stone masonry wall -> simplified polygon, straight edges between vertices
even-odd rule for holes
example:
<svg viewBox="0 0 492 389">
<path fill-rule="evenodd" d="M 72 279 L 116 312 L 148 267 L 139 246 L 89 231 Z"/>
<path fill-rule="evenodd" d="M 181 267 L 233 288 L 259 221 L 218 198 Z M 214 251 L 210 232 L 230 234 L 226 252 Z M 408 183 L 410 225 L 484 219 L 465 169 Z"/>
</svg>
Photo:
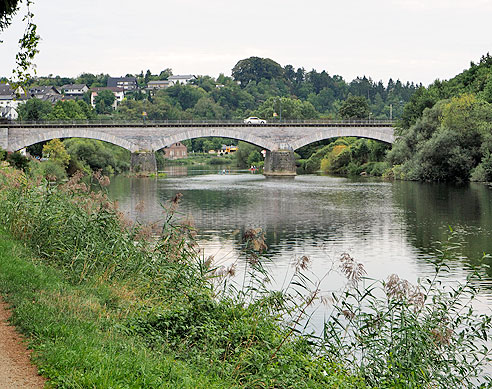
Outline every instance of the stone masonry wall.
<svg viewBox="0 0 492 389">
<path fill-rule="evenodd" d="M 289 150 L 280 150 L 278 151 L 267 151 L 264 168 L 264 175 L 269 176 L 296 176 L 296 168 L 294 152 Z"/>
</svg>

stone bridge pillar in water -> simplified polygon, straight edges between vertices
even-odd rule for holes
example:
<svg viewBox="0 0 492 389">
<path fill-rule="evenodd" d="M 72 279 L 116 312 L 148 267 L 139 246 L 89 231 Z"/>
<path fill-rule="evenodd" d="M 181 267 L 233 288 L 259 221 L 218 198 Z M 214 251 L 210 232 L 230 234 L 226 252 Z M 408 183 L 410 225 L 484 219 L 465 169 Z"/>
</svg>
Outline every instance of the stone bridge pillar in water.
<svg viewBox="0 0 492 389">
<path fill-rule="evenodd" d="M 154 152 L 136 152 L 131 154 L 131 173 L 139 175 L 151 175 L 157 173 L 157 166 L 155 154 Z"/>
<path fill-rule="evenodd" d="M 290 150 L 279 150 L 271 151 L 267 150 L 266 155 L 264 166 L 264 175 L 270 177 L 292 177 L 296 175 L 296 166 L 294 154 L 294 151 Z"/>
</svg>

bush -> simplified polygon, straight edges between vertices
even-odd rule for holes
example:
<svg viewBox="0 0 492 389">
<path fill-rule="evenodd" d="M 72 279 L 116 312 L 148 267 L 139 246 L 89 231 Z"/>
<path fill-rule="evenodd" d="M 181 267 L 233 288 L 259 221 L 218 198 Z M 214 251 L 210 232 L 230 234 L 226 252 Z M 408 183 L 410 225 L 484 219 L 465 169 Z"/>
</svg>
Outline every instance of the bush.
<svg viewBox="0 0 492 389">
<path fill-rule="evenodd" d="M 51 181 L 61 181 L 67 179 L 67 174 L 64 166 L 60 162 L 52 160 L 47 160 L 49 161 L 37 162 L 33 161 L 31 164 L 31 174 L 35 176 L 40 176 Z"/>
<path fill-rule="evenodd" d="M 10 165 L 16 168 L 24 171 L 28 171 L 29 165 L 29 159 L 23 155 L 19 152 L 13 152 L 15 153 L 8 154 L 6 160 Z"/>
<path fill-rule="evenodd" d="M 489 152 L 487 152 L 482 159 L 479 165 L 472 171 L 471 176 L 471 181 L 486 182 L 492 182 L 492 154 Z"/>
<path fill-rule="evenodd" d="M 492 331 L 492 318 L 487 315 L 479 315 L 473 309 L 471 304 L 478 292 L 474 285 L 476 274 L 470 277 L 465 284 L 455 284 L 445 290 L 437 280 L 439 274 L 446 271 L 444 263 L 458 255 L 452 251 L 457 247 L 453 233 L 445 244 L 440 256 L 435 259 L 436 274 L 434 278 L 419 281 L 415 286 L 393 274 L 387 281 L 374 281 L 367 287 L 359 288 L 357 283 L 363 276 L 359 265 L 347 254 L 342 255 L 342 268 L 348 278 L 355 280 L 336 301 L 334 315 L 325 322 L 324 341 L 327 354 L 346 361 L 352 368 L 353 373 L 362 376 L 368 387 L 391 388 L 454 388 L 477 387 L 481 380 L 485 388 L 492 384 L 489 371 L 484 371 L 491 360 L 491 351 L 487 342 Z"/>
<path fill-rule="evenodd" d="M 223 159 L 219 157 L 213 157 L 210 161 L 209 163 L 212 165 L 223 165 L 226 161 Z"/>
</svg>

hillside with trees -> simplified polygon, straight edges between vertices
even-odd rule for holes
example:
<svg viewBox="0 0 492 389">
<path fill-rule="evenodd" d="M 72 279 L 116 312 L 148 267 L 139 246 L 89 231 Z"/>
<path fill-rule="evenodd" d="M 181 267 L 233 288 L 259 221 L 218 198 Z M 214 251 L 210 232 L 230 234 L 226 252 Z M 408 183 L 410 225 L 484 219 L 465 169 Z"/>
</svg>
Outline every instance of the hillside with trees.
<svg viewBox="0 0 492 389">
<path fill-rule="evenodd" d="M 476 64 L 472 62 L 469 68 L 448 81 L 436 81 L 427 88 L 418 89 L 405 107 L 401 120 L 400 137 L 388 154 L 388 160 L 393 167 L 387 175 L 401 179 L 443 182 L 492 181 L 492 58 L 488 53 Z"/>
<path fill-rule="evenodd" d="M 282 66 L 269 58 L 250 57 L 239 61 L 232 70 L 232 78 L 222 74 L 215 78 L 208 76 L 199 76 L 189 85 L 176 85 L 150 93 L 144 89 L 149 81 L 165 80 L 173 73 L 169 67 L 154 75 L 149 71 L 125 75 L 136 77 L 139 90 L 127 94 L 115 112 L 105 111 L 101 113 L 124 119 L 142 119 L 142 112 L 146 112 L 148 120 L 199 119 L 240 119 L 252 115 L 262 116 L 268 120 L 272 120 L 274 112 L 286 119 L 339 118 L 341 105 L 350 97 L 357 97 L 365 102 L 367 109 L 363 111 L 362 117 L 381 118 L 399 118 L 402 114 L 404 105 L 421 85 L 389 79 L 385 86 L 381 80 L 376 82 L 365 76 L 359 77 L 347 83 L 340 75 L 331 75 L 324 70 L 320 72 L 313 70 L 307 71 L 303 68 L 296 69 L 291 65 Z M 60 87 L 66 84 L 84 84 L 91 88 L 106 86 L 109 75 L 84 73 L 74 78 L 57 76 L 37 77 L 30 80 L 26 86 L 51 86 Z M 85 95 L 84 101 L 90 103 L 89 95 Z"/>
</svg>

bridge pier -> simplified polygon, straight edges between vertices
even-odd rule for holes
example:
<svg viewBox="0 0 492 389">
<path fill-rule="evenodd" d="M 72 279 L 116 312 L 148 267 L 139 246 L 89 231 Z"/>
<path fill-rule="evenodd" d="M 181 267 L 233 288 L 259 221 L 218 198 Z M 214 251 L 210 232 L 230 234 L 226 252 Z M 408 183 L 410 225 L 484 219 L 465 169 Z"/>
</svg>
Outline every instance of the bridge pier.
<svg viewBox="0 0 492 389">
<path fill-rule="evenodd" d="M 292 177 L 296 175 L 296 165 L 295 160 L 294 151 L 290 150 L 281 150 L 271 151 L 267 150 L 264 167 L 264 175 L 268 177 Z"/>
<path fill-rule="evenodd" d="M 8 128 L 0 128 L 0 149 L 7 150 L 8 150 L 8 132 L 9 132 Z"/>
<path fill-rule="evenodd" d="M 157 174 L 157 166 L 155 154 L 154 152 L 136 152 L 131 154 L 131 161 L 130 170 L 132 174 L 144 175 L 148 175 Z"/>
</svg>

